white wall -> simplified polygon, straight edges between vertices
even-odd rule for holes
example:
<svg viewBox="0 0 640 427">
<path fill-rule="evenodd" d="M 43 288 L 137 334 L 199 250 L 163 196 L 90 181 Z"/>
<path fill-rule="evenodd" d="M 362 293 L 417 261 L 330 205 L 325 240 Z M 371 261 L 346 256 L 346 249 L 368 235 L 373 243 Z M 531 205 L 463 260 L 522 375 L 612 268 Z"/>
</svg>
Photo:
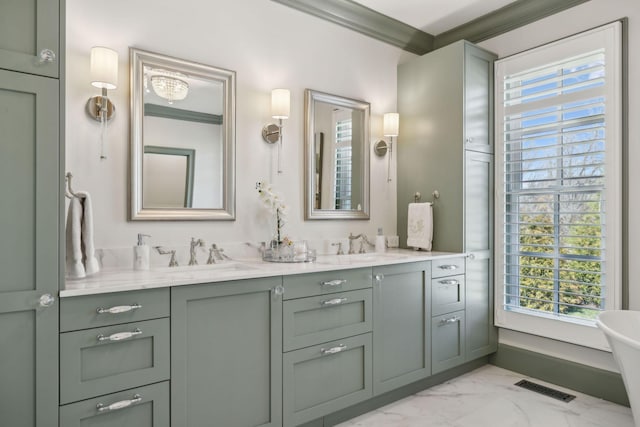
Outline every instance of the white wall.
<svg viewBox="0 0 640 427">
<path fill-rule="evenodd" d="M 134 245 L 137 232 L 152 234 L 151 244 L 186 245 L 191 236 L 201 237 L 210 242 L 236 242 L 265 240 L 270 237 L 266 212 L 259 201 L 255 187 L 257 181 L 271 181 L 290 206 L 285 232 L 293 238 L 320 239 L 345 238 L 349 232 L 373 234 L 382 226 L 387 234 L 396 234 L 396 182 L 386 183 L 386 159 L 371 155 L 371 219 L 367 221 L 303 221 L 303 157 L 304 89 L 309 88 L 371 102 L 371 138 L 373 142 L 382 136 L 382 113 L 396 111 L 396 67 L 401 57 L 409 55 L 398 49 L 268 0 L 184 0 L 177 2 L 150 0 L 113 0 L 106 4 L 93 0 L 67 0 L 66 169 L 74 174 L 74 190 L 88 190 L 92 195 L 96 227 L 95 242 L 98 248 L 120 248 Z M 236 170 L 237 219 L 233 222 L 128 222 L 129 95 L 128 53 L 130 46 L 237 71 Z M 110 124 L 108 160 L 99 161 L 99 124 L 89 119 L 84 111 L 86 99 L 98 92 L 89 85 L 89 52 L 93 45 L 104 45 L 118 51 L 120 58 L 119 88 L 110 94 L 118 109 L 115 120 Z M 270 91 L 277 87 L 289 88 L 292 95 L 291 117 L 285 121 L 283 175 L 275 174 L 275 146 L 266 144 L 261 137 L 262 126 L 270 122 Z"/>
<path fill-rule="evenodd" d="M 629 206 L 630 212 L 629 237 L 629 275 L 631 279 L 629 293 L 629 309 L 640 310 L 640 283 L 636 279 L 640 273 L 640 265 L 634 261 L 640 254 L 640 224 L 635 220 L 640 206 L 640 169 L 634 166 L 640 162 L 640 124 L 637 119 L 640 115 L 640 85 L 637 79 L 640 74 L 640 25 L 640 6 L 637 0 L 592 0 L 568 10 L 480 43 L 482 47 L 492 51 L 503 57 L 626 17 L 629 18 L 628 34 L 629 34 L 628 64 L 629 87 L 629 177 Z M 610 370 L 617 370 L 610 354 L 532 336 L 512 331 L 500 330 L 500 342 L 542 352 L 574 361 Z"/>
</svg>

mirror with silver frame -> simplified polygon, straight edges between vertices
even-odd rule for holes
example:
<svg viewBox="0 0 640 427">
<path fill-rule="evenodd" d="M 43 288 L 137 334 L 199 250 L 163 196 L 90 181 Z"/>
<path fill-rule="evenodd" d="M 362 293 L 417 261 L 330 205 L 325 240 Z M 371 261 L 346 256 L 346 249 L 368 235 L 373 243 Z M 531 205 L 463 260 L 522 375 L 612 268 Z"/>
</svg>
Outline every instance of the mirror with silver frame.
<svg viewBox="0 0 640 427">
<path fill-rule="evenodd" d="M 130 47 L 132 116 L 131 125 L 131 184 L 130 219 L 135 220 L 235 220 L 235 72 Z"/>
<path fill-rule="evenodd" d="M 363 101 L 306 89 L 305 94 L 305 219 L 369 219 L 369 130 L 370 104 Z"/>
</svg>

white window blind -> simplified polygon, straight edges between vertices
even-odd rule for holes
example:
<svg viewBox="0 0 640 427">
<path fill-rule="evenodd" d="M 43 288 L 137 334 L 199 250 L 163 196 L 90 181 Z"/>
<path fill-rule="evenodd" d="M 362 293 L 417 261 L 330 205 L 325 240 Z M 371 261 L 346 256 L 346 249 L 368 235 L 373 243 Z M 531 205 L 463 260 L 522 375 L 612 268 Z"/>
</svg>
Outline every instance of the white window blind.
<svg viewBox="0 0 640 427">
<path fill-rule="evenodd" d="M 351 185 L 352 179 L 352 118 L 341 120 L 336 121 L 336 132 L 335 169 L 336 173 L 335 188 L 335 209 L 351 209 L 351 202 L 352 190 Z"/>
<path fill-rule="evenodd" d="M 604 307 L 605 299 L 603 288 L 606 275 L 604 233 L 606 214 L 603 203 L 605 195 L 605 154 L 604 59 L 603 48 L 578 56 L 504 77 L 504 136 L 505 152 L 504 187 L 506 202 L 504 206 L 505 224 L 505 304 L 508 309 L 521 308 L 571 316 L 593 318 Z"/>
<path fill-rule="evenodd" d="M 496 277 L 500 283 L 497 322 L 509 327 L 509 312 L 586 324 L 591 323 L 600 311 L 616 306 L 615 287 L 619 285 L 619 263 L 620 185 L 619 155 L 620 151 L 619 110 L 620 98 L 615 89 L 619 84 L 619 59 L 607 26 L 499 61 L 496 65 L 497 109 L 497 183 L 502 192 L 496 199 L 498 246 Z"/>
</svg>

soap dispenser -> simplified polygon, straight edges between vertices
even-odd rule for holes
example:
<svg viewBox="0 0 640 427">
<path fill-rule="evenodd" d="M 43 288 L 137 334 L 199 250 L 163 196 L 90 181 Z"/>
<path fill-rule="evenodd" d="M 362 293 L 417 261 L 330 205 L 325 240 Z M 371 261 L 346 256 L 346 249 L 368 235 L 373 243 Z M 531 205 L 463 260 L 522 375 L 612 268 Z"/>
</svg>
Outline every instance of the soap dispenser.
<svg viewBox="0 0 640 427">
<path fill-rule="evenodd" d="M 382 228 L 378 228 L 378 233 L 376 237 L 375 244 L 375 252 L 380 253 L 382 253 L 386 251 L 386 240 L 384 235 L 383 234 L 383 230 Z"/>
<path fill-rule="evenodd" d="M 134 270 L 149 270 L 150 266 L 150 251 L 148 246 L 145 241 L 145 237 L 152 237 L 149 235 L 138 233 L 137 245 L 133 247 L 133 252 L 134 256 L 133 263 Z"/>
</svg>

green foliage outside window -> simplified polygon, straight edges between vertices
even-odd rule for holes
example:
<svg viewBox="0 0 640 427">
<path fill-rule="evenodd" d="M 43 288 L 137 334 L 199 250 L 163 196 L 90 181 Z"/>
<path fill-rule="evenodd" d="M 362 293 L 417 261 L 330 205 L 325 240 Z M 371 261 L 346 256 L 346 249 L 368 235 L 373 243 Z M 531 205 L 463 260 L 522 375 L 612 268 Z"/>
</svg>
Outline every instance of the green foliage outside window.
<svg viewBox="0 0 640 427">
<path fill-rule="evenodd" d="M 542 213 L 520 214 L 520 225 L 519 235 L 520 253 L 518 257 L 519 275 L 518 291 L 520 307 L 592 319 L 596 317 L 603 306 L 603 278 L 604 268 L 601 260 L 602 244 L 602 220 L 599 207 L 599 201 L 587 201 L 577 204 L 583 213 L 574 213 L 560 216 L 560 224 L 554 224 L 554 213 Z"/>
</svg>

